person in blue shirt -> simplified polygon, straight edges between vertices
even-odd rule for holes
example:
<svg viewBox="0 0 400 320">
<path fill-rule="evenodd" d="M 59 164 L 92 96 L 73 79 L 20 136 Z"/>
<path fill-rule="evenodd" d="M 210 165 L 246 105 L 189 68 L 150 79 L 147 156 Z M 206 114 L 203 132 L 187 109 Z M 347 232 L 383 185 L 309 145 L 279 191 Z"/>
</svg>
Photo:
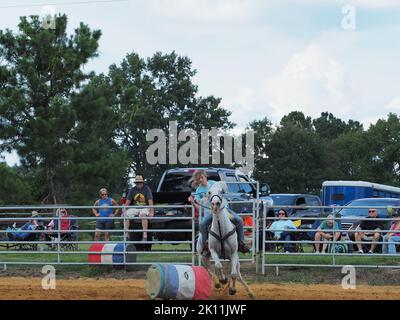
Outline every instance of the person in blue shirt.
<svg viewBox="0 0 400 320">
<path fill-rule="evenodd" d="M 215 181 L 207 179 L 206 172 L 203 170 L 197 170 L 193 176 L 193 185 L 197 185 L 197 188 L 193 195 L 189 196 L 189 201 L 195 206 L 200 207 L 199 210 L 204 210 L 204 214 L 203 218 L 200 223 L 200 231 L 203 241 L 204 248 L 206 248 L 207 241 L 208 237 L 208 229 L 212 222 L 212 215 L 208 209 L 199 206 L 198 204 L 201 203 L 202 205 L 209 206 L 205 200 L 207 200 L 207 194 L 210 188 L 215 182 Z M 233 218 L 233 222 L 237 228 L 238 236 L 238 251 L 245 253 L 249 252 L 249 248 L 247 246 L 244 242 L 244 233 L 243 222 L 241 218 L 233 211 L 228 209 Z"/>
<path fill-rule="evenodd" d="M 287 219 L 288 215 L 287 211 L 284 209 L 280 209 L 278 213 L 278 220 L 272 223 L 270 227 L 268 229 L 272 232 L 274 233 L 274 240 L 292 241 L 292 232 L 289 231 L 291 230 L 295 230 L 297 229 L 292 220 Z M 284 243 L 284 251 L 286 252 L 290 252 L 290 243 Z"/>
<path fill-rule="evenodd" d="M 97 217 L 96 224 L 95 241 L 99 241 L 102 230 L 110 230 L 114 228 L 114 221 L 112 218 L 119 212 L 119 208 L 116 211 L 114 216 L 112 206 L 118 206 L 118 203 L 108 195 L 108 192 L 106 188 L 103 188 L 99 190 L 100 198 L 93 205 L 97 207 L 102 207 L 101 209 L 93 208 L 92 210 L 93 214 Z M 104 234 L 105 241 L 110 241 L 110 236 L 108 231 L 105 231 L 105 236 Z"/>
</svg>

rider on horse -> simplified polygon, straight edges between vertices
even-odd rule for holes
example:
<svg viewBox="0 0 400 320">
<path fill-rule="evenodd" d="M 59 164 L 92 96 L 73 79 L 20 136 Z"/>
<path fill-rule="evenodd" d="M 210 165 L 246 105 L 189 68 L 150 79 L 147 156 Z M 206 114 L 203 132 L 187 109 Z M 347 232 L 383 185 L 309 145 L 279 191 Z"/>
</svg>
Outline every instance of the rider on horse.
<svg viewBox="0 0 400 320">
<path fill-rule="evenodd" d="M 189 201 L 196 206 L 206 196 L 209 189 L 215 182 L 211 180 L 207 180 L 206 172 L 203 170 L 198 170 L 193 174 L 193 179 L 194 185 L 198 187 L 195 192 L 193 198 L 193 195 L 189 197 Z M 233 211 L 228 209 L 232 217 L 231 220 L 236 227 L 237 232 L 238 236 L 238 251 L 245 253 L 250 251 L 248 247 L 244 242 L 244 233 L 243 222 L 241 218 Z M 210 213 L 208 208 L 204 208 L 205 212 L 204 216 L 200 224 L 200 231 L 203 241 L 203 248 L 206 249 L 207 248 L 208 230 L 212 222 L 212 214 Z"/>
</svg>

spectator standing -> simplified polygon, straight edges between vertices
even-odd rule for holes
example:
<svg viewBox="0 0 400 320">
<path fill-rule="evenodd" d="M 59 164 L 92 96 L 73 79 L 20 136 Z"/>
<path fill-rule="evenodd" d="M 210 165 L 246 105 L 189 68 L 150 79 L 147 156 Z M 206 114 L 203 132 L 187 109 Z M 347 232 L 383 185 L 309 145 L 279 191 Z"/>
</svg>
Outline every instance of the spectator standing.
<svg viewBox="0 0 400 320">
<path fill-rule="evenodd" d="M 118 206 L 118 204 L 113 198 L 109 197 L 108 190 L 105 188 L 101 188 L 99 192 L 100 197 L 93 205 L 97 207 L 102 207 L 101 209 L 93 208 L 92 210 L 93 214 L 97 217 L 96 224 L 95 241 L 99 241 L 101 234 L 104 232 L 105 241 L 110 241 L 110 235 L 109 231 L 103 231 L 106 230 L 110 230 L 114 228 L 114 220 L 111 218 L 118 214 L 119 209 L 117 209 L 114 216 L 112 206 Z"/>
</svg>

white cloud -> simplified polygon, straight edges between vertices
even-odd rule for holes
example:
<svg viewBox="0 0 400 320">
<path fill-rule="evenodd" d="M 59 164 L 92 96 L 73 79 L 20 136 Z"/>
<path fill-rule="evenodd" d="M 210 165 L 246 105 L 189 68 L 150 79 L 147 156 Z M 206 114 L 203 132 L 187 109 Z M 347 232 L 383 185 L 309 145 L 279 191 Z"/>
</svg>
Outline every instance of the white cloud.
<svg viewBox="0 0 400 320">
<path fill-rule="evenodd" d="M 251 118 L 254 118 L 254 109 L 257 104 L 257 97 L 258 93 L 255 89 L 246 87 L 238 89 L 238 92 L 236 96 L 234 96 L 232 100 L 227 100 L 227 104 L 233 112 L 231 117 L 233 122 L 237 123 L 239 125 L 239 129 L 243 128 L 247 123 L 251 121 Z"/>
<path fill-rule="evenodd" d="M 348 4 L 360 7 L 372 8 L 377 9 L 382 9 L 396 7 L 400 7 L 400 1 L 396 0 L 352 0 L 348 2 Z"/>
<path fill-rule="evenodd" d="M 400 112 L 400 97 L 399 97 L 390 101 L 385 107 L 389 112 Z"/>
<path fill-rule="evenodd" d="M 267 80 L 265 88 L 266 100 L 273 110 L 273 118 L 279 119 L 284 115 L 294 110 L 301 110 L 306 114 L 317 118 L 321 112 L 328 110 L 333 111 L 339 115 L 346 114 L 350 107 L 349 101 L 346 101 L 347 92 L 349 88 L 347 81 L 344 67 L 337 61 L 325 53 L 320 46 L 314 45 L 309 45 L 304 51 L 294 54 L 280 74 Z"/>
<path fill-rule="evenodd" d="M 400 1 L 398 0 L 323 0 L 324 4 L 343 5 L 352 5 L 360 8 L 375 9 L 388 9 L 396 7 L 400 7 Z M 306 4 L 315 5 L 317 1 L 313 0 L 293 0 L 294 2 L 302 4 Z"/>
<path fill-rule="evenodd" d="M 153 9 L 160 15 L 173 19 L 207 21 L 236 20 L 245 19 L 251 17 L 253 13 L 255 13 L 260 0 L 181 0 L 152 0 Z"/>
<path fill-rule="evenodd" d="M 319 117 L 322 112 L 328 111 L 345 120 L 352 118 L 364 122 L 361 118 L 367 115 L 362 112 L 358 114 L 359 108 L 355 108 L 360 102 L 356 97 L 350 84 L 351 80 L 344 66 L 332 56 L 326 53 L 321 46 L 313 44 L 293 54 L 274 75 L 268 76 L 258 84 L 232 89 L 237 93 L 223 99 L 223 105 L 232 111 L 232 120 L 237 123 L 239 128 L 244 128 L 250 121 L 267 117 L 275 124 L 279 123 L 282 117 L 292 111 L 302 111 L 306 116 Z M 269 70 L 259 70 L 265 74 Z"/>
</svg>

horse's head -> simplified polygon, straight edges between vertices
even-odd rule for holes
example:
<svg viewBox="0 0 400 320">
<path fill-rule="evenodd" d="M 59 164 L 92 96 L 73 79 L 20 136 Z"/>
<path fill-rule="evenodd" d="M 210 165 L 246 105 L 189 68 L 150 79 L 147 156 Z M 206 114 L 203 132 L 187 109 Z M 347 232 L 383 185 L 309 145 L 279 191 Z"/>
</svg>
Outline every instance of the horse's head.
<svg viewBox="0 0 400 320">
<path fill-rule="evenodd" d="M 223 194 L 227 192 L 227 185 L 223 182 L 217 182 L 210 188 L 208 198 L 210 202 L 211 206 L 211 210 L 214 214 L 218 214 L 225 205 L 226 200 L 224 199 L 223 198 Z"/>
</svg>

